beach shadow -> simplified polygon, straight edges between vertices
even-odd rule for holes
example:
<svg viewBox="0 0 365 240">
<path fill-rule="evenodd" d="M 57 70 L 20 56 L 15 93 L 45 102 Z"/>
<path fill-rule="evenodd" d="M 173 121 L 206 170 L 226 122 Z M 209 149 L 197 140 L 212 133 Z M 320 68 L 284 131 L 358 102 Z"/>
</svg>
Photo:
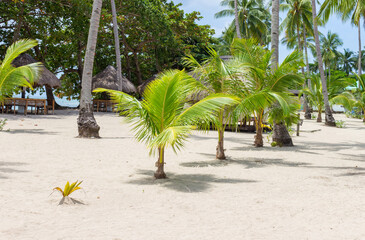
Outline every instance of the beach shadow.
<svg viewBox="0 0 365 240">
<path fill-rule="evenodd" d="M 214 137 L 206 135 L 207 136 L 201 135 L 190 135 L 189 138 L 200 141 L 203 140 L 217 140 L 218 142 L 218 136 L 214 136 Z M 245 141 L 245 139 L 240 138 L 228 137 L 224 137 L 224 141 L 227 141 L 237 143 L 242 143 L 240 142 Z M 249 134 L 251 135 L 253 133 L 241 132 L 236 132 L 236 134 Z"/>
<path fill-rule="evenodd" d="M 181 163 L 180 166 L 187 167 L 197 167 L 195 168 L 204 167 L 222 167 L 228 165 L 238 165 L 242 166 L 247 169 L 254 168 L 259 168 L 271 166 L 294 167 L 306 166 L 310 165 L 309 163 L 284 161 L 283 159 L 253 158 L 232 158 L 228 156 L 226 160 L 216 160 L 200 161 Z M 201 153 L 201 155 L 208 156 L 212 158 L 216 156 L 212 154 Z"/>
<path fill-rule="evenodd" d="M 268 145 L 263 147 L 257 148 L 253 146 L 255 145 L 244 143 L 246 144 L 242 144 L 242 146 L 238 147 L 234 147 L 227 150 L 238 151 L 256 151 L 261 152 L 259 151 L 272 152 L 298 152 L 308 154 L 317 155 L 321 155 L 323 154 L 317 152 L 313 152 L 309 151 L 312 149 L 310 146 L 306 145 L 296 145 L 289 147 L 271 147 L 270 144 L 266 144 Z"/>
<path fill-rule="evenodd" d="M 127 182 L 131 184 L 142 185 L 158 185 L 175 191 L 189 193 L 199 192 L 203 192 L 213 187 L 215 183 L 227 183 L 231 184 L 246 183 L 254 183 L 258 181 L 252 180 L 242 179 L 222 178 L 218 178 L 211 174 L 179 174 L 167 173 L 168 179 L 159 179 L 157 180 L 153 178 L 154 172 L 149 170 L 140 170 L 136 173 L 145 177 L 133 180 Z"/>
<path fill-rule="evenodd" d="M 132 137 L 102 137 L 99 139 L 135 139 Z"/>
<path fill-rule="evenodd" d="M 365 160 L 365 154 L 345 154 L 341 153 L 340 154 L 340 155 L 344 156 L 340 158 L 341 160 L 354 161 L 364 162 Z"/>
<path fill-rule="evenodd" d="M 20 162 L 8 162 L 0 161 L 0 179 L 8 179 L 7 175 L 4 174 L 18 173 L 22 173 L 27 172 L 29 171 L 15 169 L 14 167 L 19 166 L 27 165 L 26 163 Z"/>
<path fill-rule="evenodd" d="M 20 133 L 30 134 L 47 135 L 58 135 L 58 133 L 56 132 L 46 131 L 43 129 L 11 129 L 8 131 L 4 131 L 4 133 L 13 134 L 22 134 Z"/>
</svg>

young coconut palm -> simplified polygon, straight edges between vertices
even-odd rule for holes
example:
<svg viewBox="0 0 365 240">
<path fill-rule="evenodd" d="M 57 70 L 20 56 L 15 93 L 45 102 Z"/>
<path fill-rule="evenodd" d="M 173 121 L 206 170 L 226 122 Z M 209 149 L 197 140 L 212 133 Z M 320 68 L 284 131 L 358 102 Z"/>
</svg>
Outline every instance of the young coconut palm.
<svg viewBox="0 0 365 240">
<path fill-rule="evenodd" d="M 104 89 L 97 89 L 93 92 L 107 92 L 111 95 L 112 99 L 119 103 L 119 107 L 125 111 L 127 121 L 132 124 L 135 137 L 138 141 L 145 142 L 150 150 L 150 154 L 158 152 L 157 170 L 154 175 L 156 179 L 167 178 L 164 169 L 164 154 L 166 147 L 171 146 L 175 152 L 184 146 L 184 142 L 192 131 L 199 125 L 206 123 L 205 125 L 214 120 L 217 111 L 228 105 L 236 103 L 235 97 L 219 94 L 211 95 L 189 107 L 185 107 L 187 97 L 194 91 L 203 87 L 200 83 L 183 71 L 172 70 L 164 72 L 160 77 L 149 84 L 144 92 L 142 101 L 122 92 Z"/>
<path fill-rule="evenodd" d="M 262 130 L 262 124 L 265 110 L 274 105 L 280 106 L 283 110 L 284 115 L 288 114 L 290 110 L 290 95 L 289 88 L 303 84 L 304 80 L 302 76 L 298 74 L 298 70 L 303 63 L 301 54 L 296 51 L 286 57 L 284 61 L 275 68 L 271 68 L 271 60 L 273 52 L 269 51 L 258 45 L 256 41 L 251 39 L 236 39 L 232 45 L 232 49 L 236 62 L 236 69 L 237 73 L 236 78 L 240 80 L 234 82 L 238 85 L 232 89 L 236 90 L 234 94 L 240 98 L 240 103 L 235 110 L 233 115 L 238 119 L 245 115 L 254 115 L 256 129 L 256 133 L 254 145 L 257 147 L 263 147 Z"/>
<path fill-rule="evenodd" d="M 5 57 L 0 66 L 0 102 L 7 96 L 11 96 L 15 88 L 22 86 L 32 88 L 33 82 L 37 80 L 41 69 L 41 63 L 34 63 L 22 66 L 17 68 L 12 66 L 12 61 L 22 53 L 32 48 L 38 44 L 36 40 L 19 40 L 11 45 L 7 50 Z"/>
<path fill-rule="evenodd" d="M 360 76 L 356 73 L 355 75 L 358 81 L 360 88 L 355 89 L 351 92 L 344 92 L 338 95 L 331 99 L 331 103 L 334 104 L 339 104 L 343 105 L 346 109 L 351 111 L 354 107 L 355 107 L 362 110 L 363 114 L 363 122 L 365 122 L 365 77 L 364 75 Z"/>
<path fill-rule="evenodd" d="M 231 73 L 225 61 L 221 59 L 215 50 L 211 48 L 207 48 L 209 56 L 201 65 L 191 54 L 184 58 L 184 63 L 185 65 L 194 69 L 194 75 L 199 76 L 200 82 L 207 86 L 207 95 L 211 94 L 222 93 L 229 93 L 231 81 L 230 77 Z M 225 121 L 228 117 L 228 111 L 221 109 L 218 113 L 215 120 L 213 123 L 215 128 L 218 132 L 218 143 L 216 149 L 216 158 L 222 160 L 226 159 L 224 151 L 224 132 L 226 125 Z"/>
<path fill-rule="evenodd" d="M 322 119 L 321 114 L 323 109 L 324 103 L 323 97 L 321 80 L 319 76 L 317 75 L 312 75 L 311 80 L 311 87 L 302 89 L 299 96 L 303 94 L 305 94 L 308 98 L 311 105 L 317 107 L 318 111 L 317 123 L 318 122 L 322 122 Z"/>
</svg>

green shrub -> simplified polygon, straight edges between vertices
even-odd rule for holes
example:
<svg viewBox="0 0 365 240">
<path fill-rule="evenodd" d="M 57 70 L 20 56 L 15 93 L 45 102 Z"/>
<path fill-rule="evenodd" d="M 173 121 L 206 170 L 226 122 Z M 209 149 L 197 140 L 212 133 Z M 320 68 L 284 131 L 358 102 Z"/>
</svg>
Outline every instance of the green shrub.
<svg viewBox="0 0 365 240">
<path fill-rule="evenodd" d="M 345 127 L 345 122 L 342 120 L 336 120 L 335 124 L 336 122 L 336 127 L 338 128 L 342 128 Z"/>
<path fill-rule="evenodd" d="M 0 130 L 1 132 L 6 124 L 7 120 L 8 119 L 1 120 L 0 118 Z"/>
</svg>

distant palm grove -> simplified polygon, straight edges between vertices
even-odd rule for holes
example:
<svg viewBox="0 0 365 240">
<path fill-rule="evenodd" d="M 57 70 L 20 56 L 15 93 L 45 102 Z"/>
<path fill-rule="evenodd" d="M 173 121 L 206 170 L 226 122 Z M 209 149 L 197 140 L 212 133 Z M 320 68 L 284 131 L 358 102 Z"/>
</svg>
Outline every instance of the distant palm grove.
<svg viewBox="0 0 365 240">
<path fill-rule="evenodd" d="M 365 53 L 361 45 L 361 28 L 365 15 L 365 2 L 361 0 L 326 0 L 320 5 L 314 0 L 224 0 L 220 3 L 225 9 L 214 14 L 217 19 L 233 16 L 232 23 L 223 32 L 219 38 L 214 37 L 215 31 L 208 25 L 199 25 L 197 21 L 202 18 L 198 12 L 184 13 L 180 4 L 165 0 L 55 0 L 51 1 L 21 0 L 2 0 L 0 4 L 0 59 L 7 59 L 12 50 L 21 44 L 9 46 L 22 39 L 34 39 L 38 41 L 28 53 L 41 62 L 61 79 L 62 86 L 56 90 L 47 91 L 47 98 L 53 98 L 53 94 L 62 97 L 80 99 L 80 112 L 78 123 L 80 137 L 99 137 L 99 128 L 91 112 L 91 77 L 99 73 L 109 65 L 116 66 L 118 82 L 123 77 L 128 79 L 136 86 L 148 86 L 133 96 L 109 89 L 97 89 L 96 97 L 108 92 L 114 100 L 120 103 L 119 107 L 134 126 L 137 139 L 147 144 L 152 153 L 159 152 L 156 178 L 164 178 L 164 149 L 169 145 L 177 151 L 193 129 L 216 129 L 218 133 L 216 153 L 217 159 L 225 159 L 224 146 L 224 132 L 226 128 L 253 121 L 256 133 L 254 143 L 255 147 L 262 147 L 265 124 L 270 124 L 273 129 L 272 141 L 281 146 L 293 146 L 290 134 L 291 126 L 299 121 L 298 112 L 303 109 L 306 119 L 316 118 L 321 123 L 323 111 L 325 125 L 336 126 L 336 121 L 333 116 L 333 105 L 342 105 L 350 116 L 364 119 L 365 103 L 365 76 L 361 74 L 365 67 Z M 340 50 L 343 43 L 338 34 L 330 31 L 318 32 L 318 26 L 324 26 L 332 14 L 341 15 L 343 21 L 358 27 L 358 35 L 352 37 L 357 40 L 358 51 Z M 280 42 L 293 52 L 281 58 L 286 60 L 279 62 L 279 49 Z M 19 84 L 7 85 L 6 92 L 21 91 L 15 87 L 29 84 L 21 80 Z M 12 69 L 9 60 L 2 65 Z M 30 47 L 18 51 L 19 55 Z M 279 39 L 280 32 L 284 37 Z M 6 80 L 0 83 L 6 85 Z"/>
</svg>

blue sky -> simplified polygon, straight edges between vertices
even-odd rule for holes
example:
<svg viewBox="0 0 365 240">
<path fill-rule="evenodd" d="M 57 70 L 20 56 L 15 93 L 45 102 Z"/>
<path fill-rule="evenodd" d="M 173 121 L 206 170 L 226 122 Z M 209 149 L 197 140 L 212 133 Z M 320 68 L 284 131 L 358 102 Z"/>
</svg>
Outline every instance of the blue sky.
<svg viewBox="0 0 365 240">
<path fill-rule="evenodd" d="M 216 32 L 216 37 L 219 37 L 224 29 L 230 24 L 234 17 L 228 17 L 216 19 L 214 18 L 214 14 L 219 11 L 225 9 L 225 7 L 220 6 L 221 0 L 173 0 L 174 3 L 180 3 L 184 4 L 180 7 L 186 12 L 199 11 L 203 17 L 199 22 L 199 24 L 206 25 L 210 25 Z M 355 52 L 358 52 L 358 32 L 357 28 L 353 26 L 348 22 L 343 23 L 338 17 L 334 15 L 329 21 L 326 26 L 319 29 L 323 34 L 327 34 L 328 31 L 330 31 L 338 34 L 342 40 L 344 44 L 340 49 L 347 48 Z M 283 60 L 290 52 L 285 45 L 280 45 L 280 59 Z M 362 46 L 364 46 L 365 40 L 364 28 L 362 28 Z M 279 18 L 284 19 L 286 14 L 285 13 L 281 13 Z"/>
</svg>

